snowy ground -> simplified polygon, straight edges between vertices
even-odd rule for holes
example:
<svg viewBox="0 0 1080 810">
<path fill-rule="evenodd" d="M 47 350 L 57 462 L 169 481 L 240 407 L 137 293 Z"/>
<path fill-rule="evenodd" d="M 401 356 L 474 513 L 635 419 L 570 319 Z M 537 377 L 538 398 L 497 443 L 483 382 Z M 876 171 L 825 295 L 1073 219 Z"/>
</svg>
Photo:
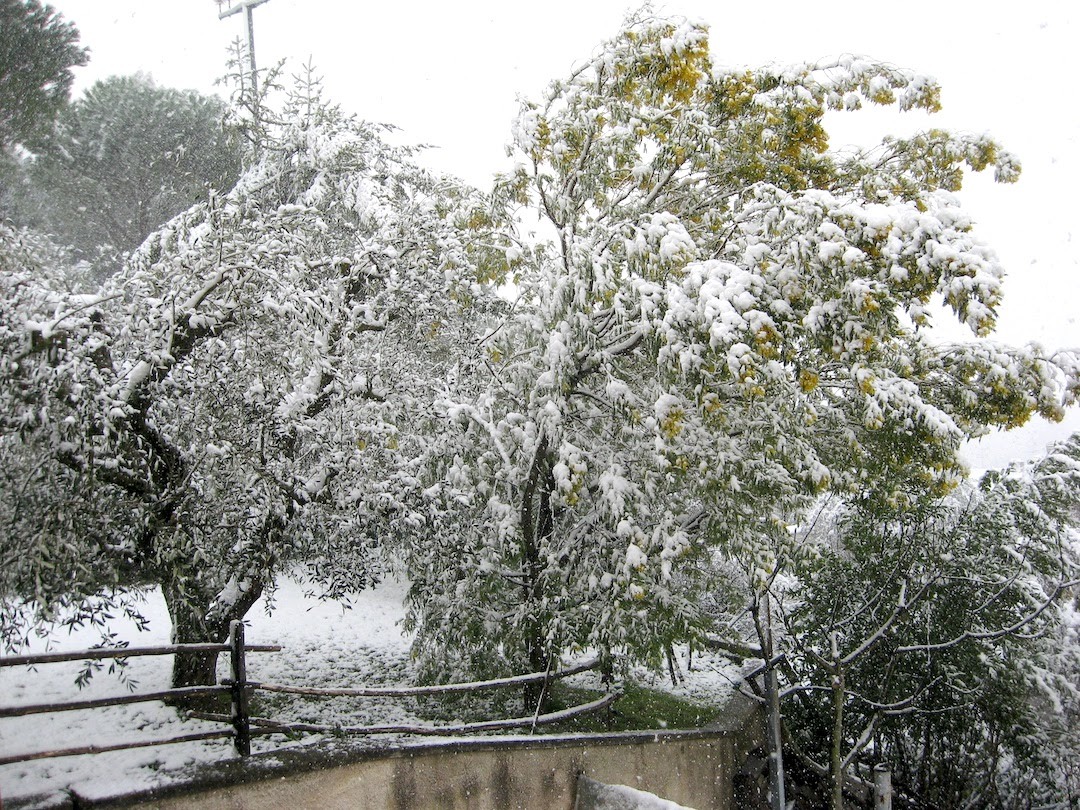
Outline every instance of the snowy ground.
<svg viewBox="0 0 1080 810">
<path fill-rule="evenodd" d="M 266 683 L 344 687 L 411 684 L 410 639 L 399 629 L 405 588 L 401 583 L 386 582 L 356 598 L 351 609 L 305 597 L 301 586 L 288 580 L 279 587 L 270 617 L 260 603 L 248 615 L 247 643 L 282 645 L 283 652 L 248 655 L 248 678 Z M 167 745 L 87 756 L 57 758 L 0 766 L 0 801 L 70 789 L 87 798 L 102 797 L 184 780 L 196 764 L 235 757 L 230 740 Z M 176 711 L 157 702 L 93 710 L 0 719 L 0 756 L 84 745 L 169 737 L 192 732 L 223 729 L 223 725 L 182 718 Z M 103 670 L 80 692 L 73 684 L 82 664 L 61 664 L 0 668 L 0 705 L 9 706 L 124 694 L 128 687 Z M 424 721 L 415 716 L 412 700 L 340 699 L 295 701 L 275 694 L 264 707 L 275 719 L 342 725 Z M 695 655 L 694 668 L 676 693 L 721 703 L 735 672 L 719 663 Z M 137 633 L 132 626 L 115 628 L 136 647 L 168 643 L 169 623 L 161 598 L 152 593 L 142 607 L 151 624 L 148 632 Z M 132 658 L 124 674 L 135 681 L 135 692 L 167 689 L 171 656 Z M 83 649 L 99 641 L 97 632 L 82 631 L 38 642 L 31 652 Z M 277 736 L 254 738 L 253 752 L 313 743 L 317 736 L 291 743 Z M 672 690 L 666 678 L 641 675 L 651 685 Z"/>
</svg>

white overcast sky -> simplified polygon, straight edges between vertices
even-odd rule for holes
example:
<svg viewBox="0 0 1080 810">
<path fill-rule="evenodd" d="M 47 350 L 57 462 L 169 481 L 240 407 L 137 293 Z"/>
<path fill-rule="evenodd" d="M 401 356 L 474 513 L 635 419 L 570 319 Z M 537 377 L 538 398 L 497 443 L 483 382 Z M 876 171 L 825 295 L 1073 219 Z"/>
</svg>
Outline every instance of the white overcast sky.
<svg viewBox="0 0 1080 810">
<path fill-rule="evenodd" d="M 773 0 L 767 3 L 686 0 L 654 5 L 658 11 L 701 19 L 710 24 L 713 59 L 731 65 L 816 60 L 847 52 L 866 55 L 932 75 L 943 85 L 944 112 L 932 117 L 855 114 L 841 117 L 838 143 L 933 125 L 974 132 L 989 131 L 1022 160 L 1023 174 L 1017 186 L 998 186 L 980 177 L 970 182 L 963 196 L 983 238 L 996 248 L 1009 273 L 998 336 L 1011 343 L 1037 341 L 1050 348 L 1080 346 L 1080 202 L 1080 111 L 1074 85 L 1080 70 L 1080 34 L 1075 3 L 1041 0 L 1002 4 L 961 0 L 908 0 L 886 3 Z M 323 77 L 329 98 L 361 117 L 398 125 L 407 141 L 434 145 L 427 162 L 484 188 L 505 162 L 504 150 L 519 95 L 537 98 L 548 81 L 565 75 L 617 29 L 630 5 L 620 0 L 551 0 L 529 3 L 495 0 L 360 2 L 356 0 L 269 0 L 254 10 L 257 57 L 261 68 L 285 58 L 287 72 L 294 72 L 310 58 Z M 76 24 L 91 53 L 90 65 L 77 70 L 76 94 L 101 77 L 143 71 L 164 85 L 215 92 L 230 41 L 246 34 L 243 13 L 219 21 L 215 0 L 46 0 Z M 1080 413 L 1073 412 L 1064 427 L 1039 425 L 1015 436 L 991 438 L 967 453 L 974 467 L 997 465 L 1080 427 Z"/>
</svg>

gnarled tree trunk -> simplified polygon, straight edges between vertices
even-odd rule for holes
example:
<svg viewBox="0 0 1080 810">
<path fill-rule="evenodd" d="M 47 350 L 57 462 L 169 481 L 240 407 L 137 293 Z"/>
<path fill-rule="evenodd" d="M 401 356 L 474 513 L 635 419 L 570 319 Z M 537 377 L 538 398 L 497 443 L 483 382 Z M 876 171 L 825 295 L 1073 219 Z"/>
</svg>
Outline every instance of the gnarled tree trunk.
<svg viewBox="0 0 1080 810">
<path fill-rule="evenodd" d="M 189 590 L 182 590 L 173 583 L 163 585 L 163 594 L 172 622 L 171 641 L 176 644 L 189 643 L 223 643 L 228 640 L 230 621 L 243 619 L 249 609 L 261 595 L 264 587 L 261 580 L 250 580 L 243 589 L 232 588 L 227 589 L 233 598 L 223 598 L 223 594 L 193 593 Z M 217 684 L 217 665 L 219 652 L 191 652 L 175 653 L 170 684 L 172 688 L 212 685 Z M 179 581 L 190 583 L 194 577 L 186 577 Z"/>
</svg>

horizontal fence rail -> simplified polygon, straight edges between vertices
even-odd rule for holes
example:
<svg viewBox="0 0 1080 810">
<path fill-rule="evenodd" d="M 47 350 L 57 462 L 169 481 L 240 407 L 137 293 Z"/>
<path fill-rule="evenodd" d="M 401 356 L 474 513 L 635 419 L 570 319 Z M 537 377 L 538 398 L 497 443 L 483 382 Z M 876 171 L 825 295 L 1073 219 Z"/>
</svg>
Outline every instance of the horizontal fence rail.
<svg viewBox="0 0 1080 810">
<path fill-rule="evenodd" d="M 0 707 L 0 719 L 37 714 L 93 709 L 160 700 L 164 701 L 227 694 L 232 698 L 229 714 L 188 710 L 187 717 L 232 725 L 231 729 L 183 734 L 163 739 L 77 747 L 0 757 L 0 765 L 57 757 L 73 756 L 178 743 L 231 738 L 239 756 L 249 756 L 252 736 L 324 733 L 365 735 L 403 734 L 427 736 L 446 736 L 535 727 L 553 724 L 610 707 L 622 694 L 616 689 L 596 700 L 554 712 L 533 715 L 524 717 L 440 725 L 413 724 L 409 723 L 355 726 L 281 722 L 274 719 L 250 716 L 248 705 L 252 692 L 260 691 L 310 697 L 403 698 L 462 693 L 543 684 L 599 668 L 599 659 L 554 671 L 472 682 L 410 687 L 323 688 L 261 683 L 246 679 L 246 652 L 280 652 L 280 645 L 245 645 L 243 623 L 233 621 L 227 644 L 176 644 L 158 647 L 97 649 L 60 653 L 0 657 L 0 666 L 24 666 L 85 660 L 117 659 L 183 653 L 228 653 L 230 676 L 215 686 L 198 686 L 127 695 L 56 703 Z"/>
<path fill-rule="evenodd" d="M 279 722 L 268 718 L 250 717 L 251 735 L 307 733 L 328 733 L 370 735 L 393 734 L 406 734 L 422 736 L 442 736 L 548 725 L 570 719 L 611 706 L 622 694 L 614 691 L 597 700 L 549 713 L 503 720 L 481 721 L 437 726 L 421 724 L 397 724 L 353 726 Z M 193 712 L 191 716 L 219 722 L 230 722 L 230 715 L 213 713 Z"/>
<path fill-rule="evenodd" d="M 134 749 L 169 744 L 220 739 L 230 739 L 234 736 L 231 730 L 198 732 L 161 739 L 128 742 L 100 745 L 89 745 L 81 747 L 0 757 L 0 765 L 60 757 L 97 754 L 120 750 Z"/>
<path fill-rule="evenodd" d="M 414 687 L 358 688 L 318 688 L 289 686 L 249 682 L 249 685 L 263 691 L 302 695 L 330 697 L 411 697 L 477 691 L 483 689 L 522 686 L 554 680 L 596 669 L 599 663 L 597 659 L 587 663 L 550 673 L 537 673 L 483 681 Z"/>
<path fill-rule="evenodd" d="M 208 696 L 216 694 L 227 694 L 231 691 L 229 686 L 209 686 L 176 688 L 155 692 L 143 693 L 49 704 L 23 705 L 11 707 L 0 707 L 0 719 L 4 718 L 43 713 L 55 713 L 78 710 L 91 709 L 177 698 L 187 698 Z"/>
<path fill-rule="evenodd" d="M 131 657 L 159 656 L 185 652 L 219 653 L 230 652 L 230 645 L 224 644 L 178 644 L 155 647 L 133 648 L 105 648 L 59 653 L 50 653 L 4 657 L 0 658 L 0 667 L 26 665 L 31 666 L 41 664 L 89 660 L 121 659 Z M 247 645 L 244 652 L 279 652 L 283 648 L 273 645 Z"/>
<path fill-rule="evenodd" d="M 359 726 L 335 726 L 299 723 L 285 724 L 262 718 L 251 718 L 251 724 L 268 734 L 274 729 L 279 733 L 305 732 L 310 733 L 330 732 L 335 733 L 372 735 L 385 734 L 402 734 L 444 736 L 532 727 L 557 723 L 611 706 L 621 695 L 617 692 L 612 692 L 597 700 L 552 713 L 502 720 L 483 721 L 436 726 L 406 724 Z"/>
</svg>

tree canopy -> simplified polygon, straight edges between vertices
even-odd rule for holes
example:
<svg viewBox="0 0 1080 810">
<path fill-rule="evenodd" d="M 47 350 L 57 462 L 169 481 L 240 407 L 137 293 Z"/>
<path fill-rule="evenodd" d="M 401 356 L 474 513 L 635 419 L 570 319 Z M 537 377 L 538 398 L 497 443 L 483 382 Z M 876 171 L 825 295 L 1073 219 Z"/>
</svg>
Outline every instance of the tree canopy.
<svg viewBox="0 0 1080 810">
<path fill-rule="evenodd" d="M 411 353 L 449 339 L 469 302 L 477 300 L 468 236 L 474 193 L 454 182 L 430 175 L 382 139 L 379 128 L 357 122 L 324 105 L 313 105 L 276 133 L 273 144 L 228 193 L 210 195 L 159 230 L 98 295 L 67 295 L 37 271 L 33 245 L 20 246 L 18 233 L 5 229 L 6 262 L 0 318 L 1 447 L 8 462 L 3 517 L 10 542 L 2 579 L 3 595 L 47 610 L 60 600 L 129 584 L 160 584 L 180 640 L 220 639 L 284 568 L 307 565 L 311 577 L 335 596 L 362 587 L 378 574 L 374 553 L 382 470 L 364 450 L 393 441 L 395 413 L 407 406 L 409 390 L 442 376 L 438 366 L 409 365 Z M 176 685 L 213 678 L 213 666 L 177 656 Z"/>
<path fill-rule="evenodd" d="M 0 147 L 7 148 L 15 144 L 32 145 L 49 134 L 54 119 L 67 103 L 73 80 L 72 68 L 88 62 L 88 49 L 78 46 L 79 34 L 73 23 L 67 21 L 53 8 L 36 0 L 0 0 Z"/>
<path fill-rule="evenodd" d="M 930 497 L 905 507 L 881 509 L 859 497 L 825 497 L 797 532 L 813 552 L 771 580 L 768 586 L 778 627 L 776 656 L 780 656 L 786 724 L 793 747 L 821 773 L 830 772 L 837 807 L 845 780 L 857 763 L 890 765 L 897 790 L 943 807 L 1006 804 L 1020 796 L 1049 803 L 1067 787 L 1062 765 L 1076 751 L 1068 740 L 1066 706 L 1075 709 L 1078 693 L 1075 681 L 1078 649 L 1061 641 L 1076 628 L 1068 598 L 1080 577 L 1075 511 L 1080 500 L 1080 436 L 1051 448 L 1045 457 L 965 481 L 944 498 Z M 738 627 L 738 603 L 724 609 L 725 622 Z"/>
<path fill-rule="evenodd" d="M 242 151 L 238 137 L 225 125 L 226 105 L 218 98 L 156 85 L 148 76 L 116 76 L 97 82 L 59 114 L 53 136 L 41 144 L 27 168 L 17 211 L 20 221 L 51 234 L 56 242 L 74 247 L 74 259 L 91 262 L 98 280 L 119 268 L 122 254 L 134 250 L 147 236 L 177 214 L 204 199 L 209 188 L 227 192 L 239 177 Z"/>
<path fill-rule="evenodd" d="M 1056 419 L 1077 390 L 1074 360 L 990 341 L 1004 271 L 952 194 L 966 170 L 992 169 L 1000 182 L 1016 180 L 1018 161 L 990 139 L 933 130 L 858 154 L 830 152 L 824 114 L 874 103 L 936 111 L 940 88 L 929 78 L 861 58 L 747 70 L 722 68 L 710 60 L 707 29 L 698 24 L 645 17 L 631 24 L 537 102 L 525 102 L 513 130 L 517 168 L 500 182 L 496 203 L 540 222 L 539 242 L 510 249 L 519 287 L 513 313 L 495 326 L 437 403 L 419 491 L 428 523 L 411 550 L 412 608 L 422 656 L 492 662 L 492 641 L 514 667 L 538 667 L 563 651 L 587 647 L 654 660 L 673 639 L 694 638 L 705 622 L 692 583 L 715 548 L 740 561 L 760 586 L 783 561 L 802 553 L 789 528 L 821 491 L 855 494 L 896 506 L 955 489 L 965 474 L 957 452 L 962 442 L 995 426 L 1016 426 L 1035 413 Z M 951 314 L 972 330 L 972 341 L 945 344 L 929 332 L 934 318 Z"/>
<path fill-rule="evenodd" d="M 932 129 L 861 151 L 832 149 L 826 118 L 871 104 L 936 112 L 941 89 L 922 75 L 860 57 L 742 70 L 715 64 L 704 25 L 641 13 L 572 73 L 520 108 L 510 150 L 516 162 L 489 196 L 419 168 L 412 152 L 321 101 L 309 75 L 280 114 L 251 113 L 252 163 L 231 189 L 213 192 L 154 232 L 95 296 L 71 295 L 54 276 L 48 244 L 26 231 L 0 229 L 0 391 L 0 517 L 13 540 L 0 567 L 0 598 L 41 610 L 135 583 L 162 587 L 180 640 L 218 638 L 284 570 L 301 570 L 337 597 L 380 575 L 376 547 L 386 546 L 410 579 L 408 622 L 427 676 L 551 669 L 562 655 L 593 649 L 610 669 L 630 660 L 658 665 L 675 643 L 708 644 L 744 625 L 754 638 L 733 640 L 774 681 L 783 663 L 785 699 L 806 725 L 790 738 L 832 777 L 838 805 L 846 771 L 871 744 L 902 767 L 914 754 L 901 713 L 924 719 L 925 747 L 965 723 L 971 750 L 1016 754 L 988 737 L 1033 719 L 1032 712 L 995 712 L 996 695 L 1021 700 L 1067 667 L 1034 637 L 1064 632 L 1058 606 L 1075 585 L 1076 444 L 1041 463 L 970 482 L 959 453 L 963 441 L 1040 416 L 1057 420 L 1080 392 L 1080 362 L 1074 353 L 1004 345 L 993 338 L 1005 271 L 953 194 L 972 170 L 1015 182 L 1020 163 L 992 139 Z M 824 541 L 805 530 L 823 501 L 840 504 Z M 212 678 L 212 668 L 179 659 L 176 684 Z M 968 328 L 967 339 L 944 341 L 933 326 L 946 318 Z M 4 611 L 5 633 L 26 613 Z M 43 153 L 42 171 L 67 159 Z"/>
</svg>

